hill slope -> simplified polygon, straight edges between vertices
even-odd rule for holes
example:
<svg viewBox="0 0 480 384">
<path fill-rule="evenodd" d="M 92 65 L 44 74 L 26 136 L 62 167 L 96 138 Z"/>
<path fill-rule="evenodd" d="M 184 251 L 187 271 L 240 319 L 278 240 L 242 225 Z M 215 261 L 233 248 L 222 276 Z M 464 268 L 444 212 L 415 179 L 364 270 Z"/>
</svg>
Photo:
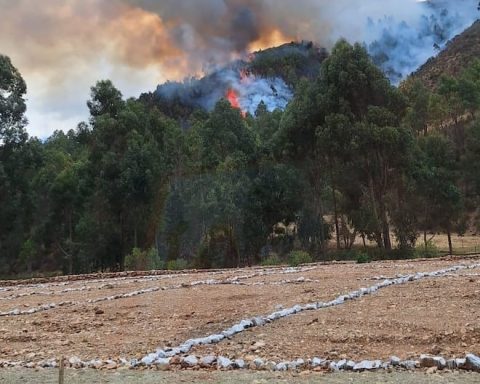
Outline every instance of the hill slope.
<svg viewBox="0 0 480 384">
<path fill-rule="evenodd" d="M 434 89 L 438 83 L 442 75 L 446 75 L 455 76 L 462 72 L 473 60 L 480 57 L 480 20 L 477 20 L 473 25 L 450 41 L 445 49 L 435 57 L 431 58 L 412 75 L 413 78 L 419 79 L 428 87 Z"/>
<path fill-rule="evenodd" d="M 328 55 L 326 50 L 316 46 L 311 42 L 292 43 L 253 53 L 247 61 L 238 60 L 215 70 L 200 78 L 194 78 L 181 82 L 167 82 L 158 86 L 155 92 L 142 94 L 141 100 L 151 105 L 155 105 L 165 114 L 174 118 L 186 118 L 196 109 L 211 110 L 219 99 L 226 96 L 230 91 L 234 91 L 242 110 L 249 112 L 253 114 L 262 99 L 270 111 L 278 107 L 283 109 L 293 95 L 293 91 L 299 80 L 304 78 L 311 79 L 315 78 L 319 72 L 321 63 Z"/>
</svg>

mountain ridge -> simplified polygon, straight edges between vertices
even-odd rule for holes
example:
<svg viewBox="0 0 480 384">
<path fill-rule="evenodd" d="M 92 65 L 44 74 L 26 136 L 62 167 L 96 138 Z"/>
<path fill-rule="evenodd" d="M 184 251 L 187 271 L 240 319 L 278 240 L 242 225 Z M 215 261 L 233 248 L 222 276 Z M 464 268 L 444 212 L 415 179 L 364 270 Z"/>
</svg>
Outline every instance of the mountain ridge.
<svg viewBox="0 0 480 384">
<path fill-rule="evenodd" d="M 449 41 L 444 49 L 436 56 L 432 57 L 423 64 L 418 70 L 411 74 L 409 78 L 420 80 L 425 86 L 431 89 L 435 89 L 443 75 L 456 77 L 476 59 L 480 58 L 480 20 L 477 20 L 468 28 Z"/>
</svg>

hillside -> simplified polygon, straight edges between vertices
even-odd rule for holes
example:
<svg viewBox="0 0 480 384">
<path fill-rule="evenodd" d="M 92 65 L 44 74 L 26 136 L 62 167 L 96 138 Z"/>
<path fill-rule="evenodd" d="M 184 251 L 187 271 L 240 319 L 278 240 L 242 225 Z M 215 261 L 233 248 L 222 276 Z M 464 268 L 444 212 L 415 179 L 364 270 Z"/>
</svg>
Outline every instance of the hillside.
<svg viewBox="0 0 480 384">
<path fill-rule="evenodd" d="M 316 77 L 323 61 L 328 55 L 326 50 L 318 47 L 311 42 L 294 42 L 252 53 L 247 60 L 237 60 L 210 72 L 201 78 L 193 78 L 180 82 L 170 81 L 159 85 L 154 92 L 143 94 L 140 99 L 147 104 L 157 106 L 165 114 L 174 118 L 186 118 L 196 109 L 211 110 L 221 97 L 229 97 L 229 93 L 234 92 L 234 97 L 242 110 L 254 114 L 259 102 L 263 100 L 269 110 L 273 110 L 277 108 L 283 109 L 291 98 L 297 83 L 303 78 L 312 79 Z"/>
<path fill-rule="evenodd" d="M 411 76 L 414 78 L 420 79 L 426 85 L 431 88 L 435 88 L 442 75 L 456 76 L 475 59 L 480 57 L 480 20 L 477 20 L 473 25 L 457 36 L 448 43 L 446 48 L 437 56 L 431 58 Z"/>
</svg>

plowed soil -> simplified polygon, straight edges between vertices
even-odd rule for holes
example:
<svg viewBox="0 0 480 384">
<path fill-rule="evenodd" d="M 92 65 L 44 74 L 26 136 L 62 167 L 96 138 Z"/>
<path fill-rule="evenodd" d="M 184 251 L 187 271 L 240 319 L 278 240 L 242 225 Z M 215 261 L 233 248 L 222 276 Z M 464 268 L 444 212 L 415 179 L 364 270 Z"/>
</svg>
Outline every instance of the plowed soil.
<svg viewBox="0 0 480 384">
<path fill-rule="evenodd" d="M 0 360 L 35 362 L 50 358 L 77 356 L 83 360 L 117 358 L 140 358 L 160 347 L 177 346 L 187 339 L 218 333 L 245 318 L 268 314 L 283 307 L 329 300 L 347 292 L 375 284 L 381 277 L 394 277 L 400 274 L 434 271 L 452 266 L 479 263 L 477 258 L 382 262 L 361 265 L 351 263 L 343 264 L 313 265 L 294 270 L 282 269 L 248 269 L 163 276 L 99 279 L 8 286 L 0 288 L 0 311 L 25 310 L 47 303 L 74 302 L 65 306 L 27 315 L 0 317 Z M 422 353 L 442 354 L 447 357 L 462 356 L 467 352 L 480 354 L 480 270 L 473 269 L 438 278 L 431 278 L 383 289 L 375 294 L 331 308 L 297 314 L 264 326 L 251 329 L 213 346 L 198 347 L 190 352 L 200 356 L 211 352 L 233 358 L 262 358 L 276 360 L 310 357 L 364 359 L 383 359 L 395 354 L 402 358 L 417 357 Z M 97 299 L 154 287 L 162 289 L 128 298 L 88 303 L 88 299 Z M 193 282 L 211 279 L 218 281 L 238 277 L 239 284 L 200 285 L 188 286 Z"/>
</svg>

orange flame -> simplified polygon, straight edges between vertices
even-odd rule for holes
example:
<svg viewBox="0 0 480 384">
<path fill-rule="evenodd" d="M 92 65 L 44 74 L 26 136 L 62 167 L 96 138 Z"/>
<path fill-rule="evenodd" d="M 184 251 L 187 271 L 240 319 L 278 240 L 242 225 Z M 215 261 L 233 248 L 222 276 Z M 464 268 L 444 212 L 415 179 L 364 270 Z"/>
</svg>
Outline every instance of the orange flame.
<svg viewBox="0 0 480 384">
<path fill-rule="evenodd" d="M 226 94 L 227 101 L 228 100 L 233 108 L 240 109 L 240 105 L 238 99 L 238 97 L 236 93 L 233 89 L 229 88 Z"/>
<path fill-rule="evenodd" d="M 240 110 L 243 117 L 247 116 L 246 115 L 246 112 L 242 111 L 240 105 L 236 91 L 233 89 L 231 88 L 227 90 L 226 97 L 227 99 L 230 103 L 233 108 L 238 109 Z"/>
</svg>

